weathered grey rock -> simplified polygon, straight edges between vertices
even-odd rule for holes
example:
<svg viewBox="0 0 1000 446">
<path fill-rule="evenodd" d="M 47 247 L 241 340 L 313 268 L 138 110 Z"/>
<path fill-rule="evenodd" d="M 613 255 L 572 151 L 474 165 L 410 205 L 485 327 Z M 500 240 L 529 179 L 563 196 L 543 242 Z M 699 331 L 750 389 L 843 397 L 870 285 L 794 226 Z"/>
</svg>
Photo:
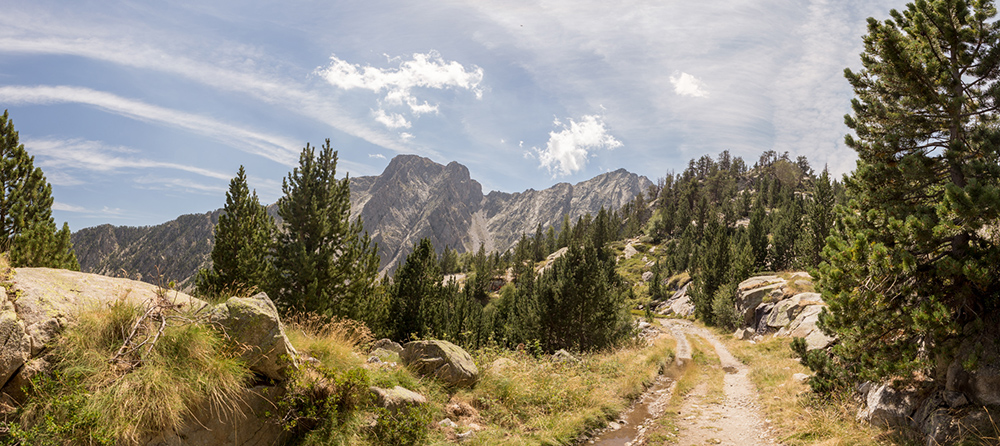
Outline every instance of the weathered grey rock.
<svg viewBox="0 0 1000 446">
<path fill-rule="evenodd" d="M 133 303 L 140 304 L 155 300 L 162 289 L 154 285 L 133 280 L 51 268 L 16 268 L 13 281 L 16 288 L 21 292 L 15 304 L 17 313 L 24 322 L 26 327 L 55 318 L 70 318 L 80 312 L 117 299 L 123 299 Z M 168 301 L 183 306 L 201 307 L 206 303 L 179 291 L 167 290 L 163 295 Z"/>
<path fill-rule="evenodd" d="M 499 372 L 509 368 L 513 368 L 517 367 L 517 363 L 514 361 L 508 358 L 501 357 L 493 361 L 490 365 L 488 369 L 492 371 Z"/>
<path fill-rule="evenodd" d="M 642 280 L 645 282 L 649 282 L 654 277 L 654 273 L 650 271 L 647 271 L 642 274 Z"/>
<path fill-rule="evenodd" d="M 784 282 L 779 282 L 739 292 L 735 300 L 738 314 L 743 314 L 743 326 L 750 326 L 754 321 L 754 312 L 760 304 L 764 302 L 764 298 L 769 295 L 772 291 L 780 291 Z"/>
<path fill-rule="evenodd" d="M 0 383 L 6 383 L 30 357 L 31 351 L 31 339 L 25 329 L 25 324 L 17 315 L 14 305 L 7 297 L 6 291 L 0 286 Z"/>
<path fill-rule="evenodd" d="M 225 302 L 212 308 L 209 317 L 210 322 L 221 327 L 226 336 L 247 347 L 242 356 L 250 369 L 267 377 L 279 381 L 284 379 L 287 367 L 296 367 L 298 354 L 285 335 L 284 327 L 278 315 L 275 305 L 265 293 L 261 292 L 249 298 L 232 297 Z"/>
<path fill-rule="evenodd" d="M 784 283 L 784 280 L 774 275 L 766 275 L 764 276 L 757 276 L 749 278 L 741 282 L 738 286 L 739 291 L 742 292 L 748 291 L 767 285 L 778 283 Z"/>
<path fill-rule="evenodd" d="M 399 362 L 400 360 L 399 354 L 393 351 L 387 350 L 383 348 L 378 348 L 369 353 L 368 362 L 373 363 L 377 362 L 384 363 Z"/>
<path fill-rule="evenodd" d="M 195 408 L 195 411 L 181 427 L 153 435 L 139 443 L 149 446 L 235 445 L 240 446 L 269 446 L 283 444 L 290 436 L 290 432 L 283 429 L 281 424 L 274 421 L 273 416 L 277 410 L 276 405 L 283 395 L 280 387 L 257 386 L 243 390 L 242 403 L 236 413 L 224 411 L 220 413 L 209 405 Z"/>
<path fill-rule="evenodd" d="M 22 403 L 26 400 L 27 396 L 26 390 L 30 389 L 31 380 L 41 374 L 51 372 L 51 364 L 46 356 L 41 356 L 30 359 L 21 367 L 17 371 L 3 386 L 0 393 L 8 395 L 12 400 L 18 403 Z"/>
<path fill-rule="evenodd" d="M 801 337 L 806 339 L 807 347 L 808 350 L 822 349 L 828 347 L 837 339 L 827 335 L 817 326 L 819 317 L 823 307 L 819 305 L 809 305 L 803 309 L 799 315 L 789 326 L 790 329 L 788 335 L 791 337 Z"/>
<path fill-rule="evenodd" d="M 903 427 L 911 425 L 918 401 L 914 392 L 902 391 L 893 388 L 887 383 L 872 387 L 865 399 L 865 405 L 857 414 L 858 420 L 882 427 Z"/>
<path fill-rule="evenodd" d="M 630 244 L 629 244 L 624 247 L 623 255 L 625 259 L 632 259 L 630 258 L 637 254 L 637 250 Z"/>
<path fill-rule="evenodd" d="M 422 395 L 399 386 L 389 389 L 372 386 L 369 389 L 374 398 L 377 405 L 390 410 L 395 411 L 405 407 L 422 405 L 427 403 L 426 398 Z"/>
<path fill-rule="evenodd" d="M 798 382 L 804 382 L 810 378 L 810 375 L 803 373 L 797 373 L 793 374 L 793 379 Z"/>
<path fill-rule="evenodd" d="M 564 349 L 560 349 L 553 353 L 551 357 L 554 362 L 565 363 L 575 363 L 580 361 L 579 359 Z"/>
<path fill-rule="evenodd" d="M 54 317 L 31 325 L 26 328 L 26 332 L 30 338 L 31 346 L 31 357 L 37 356 L 41 353 L 45 346 L 55 339 L 62 331 L 66 323 L 66 319 L 62 317 Z"/>
<path fill-rule="evenodd" d="M 447 341 L 439 340 L 431 340 L 429 341 L 415 341 L 407 343 L 401 355 L 401 359 L 405 365 L 421 375 L 432 376 L 447 385 L 455 387 L 471 387 L 478 379 L 479 371 L 469 354 L 461 348 Z"/>
<path fill-rule="evenodd" d="M 753 338 L 756 333 L 752 328 L 740 328 L 735 331 L 733 336 L 737 339 L 742 340 L 748 340 Z"/>
<path fill-rule="evenodd" d="M 659 314 L 666 315 L 674 314 L 683 317 L 688 317 L 694 314 L 694 305 L 687 294 L 690 283 L 684 285 L 681 289 L 674 293 L 671 298 L 656 307 L 655 313 Z"/>
<path fill-rule="evenodd" d="M 393 341 L 389 339 L 383 338 L 373 343 L 371 348 L 373 351 L 381 348 L 398 354 L 402 353 L 403 348 L 400 344 Z"/>
</svg>

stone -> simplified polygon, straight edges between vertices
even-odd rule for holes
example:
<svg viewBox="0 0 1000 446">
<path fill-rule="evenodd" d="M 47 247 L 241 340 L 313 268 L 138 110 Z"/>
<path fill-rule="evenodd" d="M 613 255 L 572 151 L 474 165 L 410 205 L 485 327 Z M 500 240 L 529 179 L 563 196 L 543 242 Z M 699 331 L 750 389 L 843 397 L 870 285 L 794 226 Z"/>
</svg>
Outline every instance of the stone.
<svg viewBox="0 0 1000 446">
<path fill-rule="evenodd" d="M 563 363 L 575 363 L 580 361 L 579 359 L 564 349 L 560 349 L 553 353 L 551 357 L 554 362 Z"/>
<path fill-rule="evenodd" d="M 387 350 L 393 352 L 397 354 L 402 354 L 403 348 L 400 344 L 389 339 L 383 338 L 373 343 L 371 347 L 372 351 L 379 349 Z"/>
<path fill-rule="evenodd" d="M 407 389 L 400 386 L 396 386 L 391 389 L 387 389 L 373 386 L 368 389 L 374 398 L 377 405 L 393 412 L 405 407 L 422 405 L 427 403 L 426 398 L 422 395 Z"/>
<path fill-rule="evenodd" d="M 62 317 L 54 317 L 31 325 L 26 328 L 26 332 L 30 338 L 31 344 L 31 356 L 34 357 L 40 354 L 47 344 L 54 340 L 63 329 L 66 323 L 66 319 Z"/>
<path fill-rule="evenodd" d="M 755 331 L 751 328 L 742 328 L 736 330 L 733 336 L 737 339 L 742 340 L 747 340 L 751 339 L 755 335 Z"/>
<path fill-rule="evenodd" d="M 284 327 L 278 315 L 275 305 L 265 293 L 261 292 L 249 298 L 232 297 L 225 302 L 212 308 L 209 315 L 209 322 L 220 327 L 222 332 L 231 339 L 247 347 L 241 356 L 251 370 L 277 381 L 283 381 L 288 367 L 297 367 L 298 354 L 285 335 Z"/>
<path fill-rule="evenodd" d="M 752 277 L 741 282 L 738 286 L 739 291 L 742 292 L 768 285 L 779 283 L 784 283 L 784 280 L 774 275 L 768 275 L 764 276 L 758 276 Z"/>
<path fill-rule="evenodd" d="M 957 408 L 965 406 L 969 404 L 969 400 L 963 393 L 959 392 L 948 391 L 944 391 L 942 396 L 946 404 L 951 408 Z"/>
<path fill-rule="evenodd" d="M 455 428 L 459 426 L 449 418 L 445 418 L 438 422 L 439 426 L 447 428 Z"/>
<path fill-rule="evenodd" d="M 772 291 L 780 291 L 783 282 L 781 282 L 755 288 L 739 292 L 735 300 L 738 313 L 743 315 L 743 325 L 751 325 L 754 321 L 754 312 L 759 305 L 764 302 L 764 298 L 769 295 Z"/>
<path fill-rule="evenodd" d="M 795 381 L 800 382 L 804 382 L 809 379 L 811 375 L 810 375 L 803 373 L 794 373 L 792 377 Z"/>
<path fill-rule="evenodd" d="M 454 387 L 470 387 L 476 383 L 479 372 L 470 355 L 463 349 L 447 341 L 439 340 L 429 340 L 427 341 L 415 341 L 407 343 L 401 356 L 402 362 L 408 367 L 421 375 L 432 376 L 447 385 Z"/>
<path fill-rule="evenodd" d="M 206 306 L 205 302 L 178 291 L 161 289 L 154 285 L 138 281 L 59 269 L 43 268 L 15 268 L 14 285 L 20 292 L 15 304 L 17 313 L 27 327 L 55 318 L 65 318 L 70 321 L 72 316 L 95 306 L 121 299 L 137 304 L 156 301 L 160 292 L 169 301 L 180 306 L 198 308 Z"/>
<path fill-rule="evenodd" d="M 0 383 L 6 383 L 31 356 L 31 339 L 26 331 L 24 322 L 19 318 L 14 305 L 7 297 L 7 293 L 0 287 Z"/>
<path fill-rule="evenodd" d="M 50 372 L 51 368 L 51 364 L 47 355 L 30 359 L 10 378 L 2 388 L 2 393 L 8 396 L 19 404 L 24 402 L 27 398 L 27 394 L 26 390 L 30 389 L 32 379 L 41 374 Z"/>
<path fill-rule="evenodd" d="M 497 359 L 490 363 L 489 370 L 499 372 L 509 368 L 516 368 L 518 364 L 514 361 L 508 358 L 501 357 Z"/>
<path fill-rule="evenodd" d="M 625 259 L 630 259 L 635 255 L 637 254 L 637 250 L 634 248 L 632 244 L 629 244 L 625 246 L 623 254 Z"/>
<path fill-rule="evenodd" d="M 895 390 L 890 384 L 886 383 L 871 388 L 865 400 L 865 406 L 856 414 L 859 420 L 881 427 L 902 427 L 909 426 L 917 407 L 916 395 L 912 392 Z"/>
<path fill-rule="evenodd" d="M 650 271 L 647 271 L 642 274 L 642 280 L 645 282 L 649 282 L 654 277 L 654 273 Z"/>
<path fill-rule="evenodd" d="M 368 362 L 372 363 L 377 362 L 399 362 L 399 354 L 395 352 L 381 348 L 378 348 L 369 353 L 369 357 Z"/>
</svg>

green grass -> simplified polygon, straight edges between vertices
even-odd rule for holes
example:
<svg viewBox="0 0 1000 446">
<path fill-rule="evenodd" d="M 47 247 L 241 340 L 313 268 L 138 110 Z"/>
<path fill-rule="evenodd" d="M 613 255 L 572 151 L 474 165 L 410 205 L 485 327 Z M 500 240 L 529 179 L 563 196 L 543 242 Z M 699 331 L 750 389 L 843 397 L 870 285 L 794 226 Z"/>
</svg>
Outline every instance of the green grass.
<svg viewBox="0 0 1000 446">
<path fill-rule="evenodd" d="M 215 414 L 239 412 L 240 396 L 251 375 L 238 358 L 238 352 L 210 327 L 190 321 L 180 314 L 168 323 L 160 336 L 153 342 L 159 324 L 147 319 L 139 325 L 150 341 L 132 353 L 113 360 L 132 328 L 143 312 L 141 308 L 124 300 L 116 300 L 112 304 L 82 312 L 53 348 L 51 358 L 58 358 L 51 375 L 34 380 L 28 401 L 19 411 L 17 421 L 8 425 L 12 438 L 23 444 L 138 444 L 145 435 L 180 426 L 195 408 L 210 407 Z"/>
</svg>

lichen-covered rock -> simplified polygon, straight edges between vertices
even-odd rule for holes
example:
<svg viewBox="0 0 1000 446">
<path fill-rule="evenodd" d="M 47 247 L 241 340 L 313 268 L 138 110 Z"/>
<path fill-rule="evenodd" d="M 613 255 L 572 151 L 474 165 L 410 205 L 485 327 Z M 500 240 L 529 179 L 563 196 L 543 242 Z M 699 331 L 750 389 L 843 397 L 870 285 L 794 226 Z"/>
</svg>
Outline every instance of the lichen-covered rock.
<svg viewBox="0 0 1000 446">
<path fill-rule="evenodd" d="M 447 385 L 455 387 L 471 387 L 478 379 L 479 371 L 469 354 L 461 348 L 447 341 L 438 340 L 408 342 L 405 346 L 401 358 L 404 364 L 421 375 L 432 376 Z"/>
<path fill-rule="evenodd" d="M 384 408 L 394 411 L 405 407 L 422 405 L 427 403 L 426 398 L 420 394 L 399 386 L 389 389 L 372 386 L 369 390 L 373 396 L 377 405 Z"/>
<path fill-rule="evenodd" d="M 871 387 L 865 399 L 865 406 L 856 414 L 859 420 L 881 427 L 904 427 L 910 425 L 918 404 L 916 392 L 895 390 L 889 383 Z"/>
<path fill-rule="evenodd" d="M 274 380 L 284 380 L 287 367 L 295 367 L 297 362 L 297 353 L 286 336 L 283 325 L 278 315 L 275 305 L 265 293 L 262 292 L 248 298 L 233 297 L 211 309 L 209 321 L 220 327 L 226 336 L 246 347 L 242 357 L 251 370 Z"/>
</svg>

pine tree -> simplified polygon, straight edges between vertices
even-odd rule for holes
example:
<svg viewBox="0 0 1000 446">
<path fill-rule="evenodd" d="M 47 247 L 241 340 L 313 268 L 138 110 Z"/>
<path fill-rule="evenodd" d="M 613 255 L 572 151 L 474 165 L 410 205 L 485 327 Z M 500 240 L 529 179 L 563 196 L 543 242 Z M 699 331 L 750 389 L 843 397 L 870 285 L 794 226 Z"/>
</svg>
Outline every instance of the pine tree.
<svg viewBox="0 0 1000 446">
<path fill-rule="evenodd" d="M 13 266 L 47 267 L 80 270 L 69 239 L 70 234 L 68 225 L 64 224 L 62 230 L 57 230 L 51 214 L 53 199 L 51 195 L 51 185 L 47 182 L 41 169 L 33 166 L 34 159 L 19 142 L 19 137 L 6 110 L 0 118 L 0 250 L 10 252 L 10 259 Z"/>
<path fill-rule="evenodd" d="M 712 301 L 717 290 L 729 280 L 729 272 L 731 248 L 729 238 L 728 229 L 716 219 L 710 219 L 707 225 L 705 237 L 702 241 L 701 255 L 696 257 L 697 266 L 693 275 L 694 279 L 691 291 L 692 302 L 695 307 L 695 316 L 709 324 L 714 324 L 715 320 L 712 307 Z"/>
<path fill-rule="evenodd" d="M 438 266 L 434 249 L 429 239 L 423 238 L 416 244 L 404 263 L 394 274 L 391 296 L 391 314 L 393 339 L 406 340 L 413 336 L 419 338 L 432 331 L 429 325 L 441 321 L 434 321 L 434 309 L 434 303 L 441 291 L 441 284 L 443 277 Z"/>
<path fill-rule="evenodd" d="M 753 259 L 752 269 L 757 270 L 763 269 L 766 265 L 768 250 L 768 235 L 770 226 L 768 223 L 764 207 L 763 192 L 758 190 L 757 196 L 754 200 L 747 230 L 747 236 Z"/>
<path fill-rule="evenodd" d="M 299 165 L 283 181 L 284 196 L 278 201 L 278 214 L 283 220 L 283 230 L 279 232 L 274 255 L 276 273 L 272 293 L 276 302 L 282 309 L 315 312 L 329 317 L 340 316 L 363 320 L 367 299 L 375 284 L 379 262 L 378 255 L 359 219 L 350 222 L 350 191 L 348 178 L 336 179 L 337 154 L 328 141 L 318 152 L 307 144 L 300 155 Z"/>
<path fill-rule="evenodd" d="M 956 337 L 971 335 L 999 310 L 1000 296 L 1000 246 L 986 238 L 982 229 L 1000 219 L 1000 152 L 997 109 L 1000 104 L 1000 36 L 992 1 L 924 0 L 909 4 L 902 13 L 894 11 L 886 22 L 869 19 L 860 72 L 845 72 L 857 96 L 845 123 L 855 132 L 845 141 L 858 155 L 856 171 L 846 180 L 851 204 L 840 213 L 845 222 L 825 251 L 829 262 L 821 267 L 820 285 L 830 313 L 821 318 L 821 325 L 840 338 L 834 351 L 841 367 L 860 379 L 875 379 L 888 376 L 907 376 L 916 369 L 931 370 L 934 364 L 949 364 Z"/>
<path fill-rule="evenodd" d="M 211 269 L 198 271 L 197 286 L 199 292 L 206 295 L 245 292 L 266 287 L 273 276 L 270 256 L 276 228 L 273 220 L 267 213 L 266 209 L 259 201 L 255 191 L 251 192 L 246 181 L 245 168 L 241 165 L 236 176 L 231 181 L 226 196 L 226 202 L 215 229 L 215 241 L 211 255 L 213 264 Z"/>
<path fill-rule="evenodd" d="M 835 216 L 833 211 L 835 200 L 833 189 L 830 181 L 828 168 L 824 168 L 823 173 L 813 182 L 812 200 L 809 204 L 807 214 L 809 225 L 808 238 L 805 249 L 802 254 L 806 259 L 806 264 L 810 267 L 816 268 L 821 262 L 822 250 L 826 243 L 826 238 L 829 234 Z"/>
</svg>

